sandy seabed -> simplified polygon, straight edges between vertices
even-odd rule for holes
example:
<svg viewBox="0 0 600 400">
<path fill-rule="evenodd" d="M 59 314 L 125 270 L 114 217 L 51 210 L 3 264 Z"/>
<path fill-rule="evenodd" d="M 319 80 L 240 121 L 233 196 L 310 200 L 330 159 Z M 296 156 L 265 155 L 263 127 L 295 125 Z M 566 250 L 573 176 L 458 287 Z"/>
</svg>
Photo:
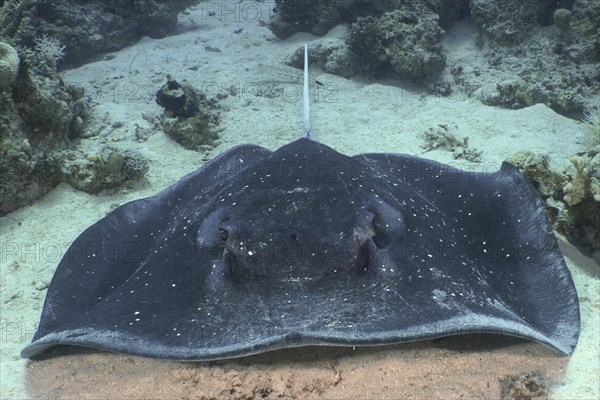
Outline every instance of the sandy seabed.
<svg viewBox="0 0 600 400">
<path fill-rule="evenodd" d="M 549 384 L 555 384 L 562 381 L 568 359 L 557 355 L 554 351 L 532 343 L 507 343 L 507 339 L 494 337 L 495 342 L 491 344 L 490 337 L 462 337 L 427 342 L 372 348 L 351 348 L 311 347 L 283 350 L 240 359 L 207 363 L 182 363 L 151 360 L 119 354 L 89 353 L 61 356 L 32 363 L 27 370 L 28 395 L 38 398 L 69 398 L 92 399 L 100 397 L 114 399 L 149 398 L 232 399 L 277 398 L 321 399 L 499 399 L 502 388 L 499 377 L 519 374 L 525 371 L 539 375 Z"/>
<path fill-rule="evenodd" d="M 300 135 L 302 124 L 301 100 L 294 97 L 262 97 L 246 91 L 222 100 L 221 143 L 207 154 L 185 150 L 157 131 L 144 142 L 135 142 L 135 127 L 152 128 L 142 114 L 158 117 L 163 112 L 154 101 L 154 93 L 165 81 L 166 73 L 191 82 L 195 87 L 225 88 L 267 82 L 269 65 L 276 65 L 303 44 L 342 40 L 344 27 L 337 28 L 321 39 L 300 33 L 284 41 L 276 40 L 269 30 L 253 21 L 210 21 L 199 24 L 190 22 L 207 20 L 197 9 L 182 18 L 177 34 L 160 40 L 144 39 L 132 47 L 113 53 L 116 58 L 92 62 L 64 73 L 65 82 L 82 84 L 95 92 L 95 127 L 116 122 L 123 123 L 109 135 L 102 134 L 82 141 L 80 147 L 92 153 L 108 143 L 122 149 L 136 149 L 150 160 L 150 171 L 142 181 L 114 192 L 92 196 L 62 185 L 35 203 L 1 218 L 0 290 L 2 334 L 0 345 L 0 395 L 2 399 L 48 398 L 67 399 L 215 398 L 236 399 L 286 398 L 353 399 L 499 399 L 502 378 L 526 373 L 542 378 L 551 388 L 550 399 L 599 399 L 600 290 L 598 265 L 558 238 L 580 295 L 582 322 L 581 338 L 573 357 L 564 357 L 539 344 L 506 337 L 474 335 L 398 345 L 367 348 L 310 347 L 282 350 L 244 358 L 205 363 L 185 363 L 152 360 L 89 350 L 59 349 L 40 361 L 23 361 L 18 354 L 34 334 L 48 283 L 67 246 L 86 228 L 119 204 L 156 193 L 225 150 L 239 143 L 254 143 L 274 150 Z M 489 107 L 465 95 L 443 98 L 410 91 L 401 86 L 346 79 L 314 71 L 332 90 L 315 97 L 312 108 L 313 127 L 320 141 L 348 155 L 366 152 L 391 152 L 415 154 L 466 169 L 497 170 L 502 160 L 519 149 L 548 154 L 554 167 L 568 166 L 569 156 L 583 149 L 583 127 L 577 122 L 561 116 L 541 104 L 516 111 Z M 481 164 L 454 160 L 450 152 L 439 150 L 424 153 L 420 136 L 426 129 L 446 123 L 460 136 L 469 136 L 469 146 L 483 151 Z M 450 63 L 466 63 L 478 60 L 472 38 L 462 31 L 449 33 L 446 45 Z M 207 52 L 205 46 L 218 47 L 221 53 Z M 238 35 L 232 32 L 238 27 L 245 28 Z"/>
</svg>

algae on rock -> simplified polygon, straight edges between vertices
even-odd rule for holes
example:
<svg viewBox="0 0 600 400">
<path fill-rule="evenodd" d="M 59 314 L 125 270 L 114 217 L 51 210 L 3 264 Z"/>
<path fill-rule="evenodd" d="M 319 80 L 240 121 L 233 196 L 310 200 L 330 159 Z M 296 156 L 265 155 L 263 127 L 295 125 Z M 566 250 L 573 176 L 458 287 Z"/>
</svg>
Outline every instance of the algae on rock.
<svg viewBox="0 0 600 400">
<path fill-rule="evenodd" d="M 188 149 L 198 149 L 201 145 L 211 144 L 218 138 L 216 127 L 219 121 L 219 114 L 216 108 L 216 101 L 208 99 L 204 94 L 198 91 L 186 82 L 180 84 L 168 76 L 168 81 L 156 94 L 156 102 L 165 109 L 165 115 L 163 121 L 163 129 L 168 136 Z"/>
<path fill-rule="evenodd" d="M 9 44 L 0 41 L 0 93 L 10 90 L 17 77 L 20 62 L 17 50 Z"/>
<path fill-rule="evenodd" d="M 148 170 L 148 160 L 138 152 L 133 150 L 122 151 L 112 146 L 104 146 L 99 153 L 83 157 L 83 153 L 71 150 L 63 152 L 59 163 L 63 174 L 63 180 L 76 189 L 95 195 L 103 190 L 113 189 L 128 181 L 135 181 L 141 179 Z"/>
</svg>

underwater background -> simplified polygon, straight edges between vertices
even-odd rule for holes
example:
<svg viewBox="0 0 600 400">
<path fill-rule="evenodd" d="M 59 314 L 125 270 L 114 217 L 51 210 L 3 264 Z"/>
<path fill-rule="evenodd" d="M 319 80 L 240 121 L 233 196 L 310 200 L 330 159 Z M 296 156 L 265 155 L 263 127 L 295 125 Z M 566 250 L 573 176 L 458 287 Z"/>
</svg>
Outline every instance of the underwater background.
<svg viewBox="0 0 600 400">
<path fill-rule="evenodd" d="M 600 367 L 600 2 L 591 0 L 551 1 L 450 0 L 376 1 L 124 1 L 62 0 L 56 1 L 0 0 L 0 212 L 1 398 L 140 398 L 144 397 L 269 398 L 508 398 L 599 399 L 598 379 Z M 541 195 L 578 290 L 582 317 L 581 337 L 574 355 L 567 359 L 538 344 L 498 337 L 471 337 L 376 348 L 320 348 L 292 349 L 238 360 L 188 364 L 154 361 L 122 355 L 88 352 L 31 363 L 18 356 L 35 331 L 48 283 L 69 245 L 86 228 L 127 201 L 153 195 L 238 143 L 252 143 L 273 150 L 300 137 L 303 125 L 301 71 L 304 42 L 310 46 L 312 126 L 318 140 L 344 154 L 383 152 L 414 154 L 470 171 L 496 171 L 506 159 L 522 170 Z"/>
</svg>

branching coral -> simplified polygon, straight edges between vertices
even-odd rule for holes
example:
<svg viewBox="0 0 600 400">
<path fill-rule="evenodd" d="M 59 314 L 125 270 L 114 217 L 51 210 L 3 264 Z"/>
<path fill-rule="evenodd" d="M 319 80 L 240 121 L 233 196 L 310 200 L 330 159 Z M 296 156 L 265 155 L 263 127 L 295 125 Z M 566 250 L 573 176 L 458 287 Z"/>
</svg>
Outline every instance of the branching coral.
<svg viewBox="0 0 600 400">
<path fill-rule="evenodd" d="M 556 197 L 559 189 L 564 185 L 565 177 L 557 172 L 551 169 L 548 156 L 541 154 L 537 154 L 531 151 L 523 150 L 508 157 L 506 160 L 521 171 L 535 187 L 544 199 Z"/>
<path fill-rule="evenodd" d="M 591 176 L 591 172 L 587 161 L 583 157 L 576 155 L 571 158 L 570 160 L 574 167 L 570 174 L 570 181 L 563 186 L 564 200 L 568 205 L 573 206 L 578 204 L 586 197 L 589 186 L 589 181 Z"/>
<path fill-rule="evenodd" d="M 44 34 L 40 37 L 34 39 L 36 53 L 40 62 L 45 64 L 49 67 L 55 69 L 59 61 L 64 57 L 65 53 L 64 51 L 66 47 L 59 39 Z"/>
<path fill-rule="evenodd" d="M 591 107 L 584 113 L 583 123 L 584 122 L 586 128 L 586 132 L 588 136 L 588 141 L 590 146 L 592 147 L 600 144 L 600 104 L 595 106 Z"/>
<path fill-rule="evenodd" d="M 422 138 L 424 142 L 421 147 L 426 151 L 430 151 L 439 148 L 443 148 L 449 151 L 452 151 L 455 159 L 465 159 L 472 162 L 480 162 L 480 157 L 483 152 L 476 149 L 469 148 L 468 137 L 459 138 L 450 132 L 448 125 L 444 124 L 439 124 L 438 129 L 430 128 L 422 134 Z"/>
<path fill-rule="evenodd" d="M 590 182 L 590 191 L 593 198 L 596 202 L 600 202 L 600 152 L 594 156 L 590 162 L 591 175 Z"/>
<path fill-rule="evenodd" d="M 547 205 L 548 215 L 555 229 L 564 235 L 575 244 L 600 255 L 600 146 L 591 150 L 577 154 L 570 158 L 572 166 L 562 171 L 552 170 L 545 156 L 526 151 L 519 152 L 509 157 L 507 161 L 519 168 L 538 191 Z"/>
<path fill-rule="evenodd" d="M 30 5 L 31 1 L 29 0 L 5 0 L 0 6 L 0 36 L 7 38 L 11 37 L 19 28 L 23 17 L 22 12 L 26 5 Z"/>
</svg>

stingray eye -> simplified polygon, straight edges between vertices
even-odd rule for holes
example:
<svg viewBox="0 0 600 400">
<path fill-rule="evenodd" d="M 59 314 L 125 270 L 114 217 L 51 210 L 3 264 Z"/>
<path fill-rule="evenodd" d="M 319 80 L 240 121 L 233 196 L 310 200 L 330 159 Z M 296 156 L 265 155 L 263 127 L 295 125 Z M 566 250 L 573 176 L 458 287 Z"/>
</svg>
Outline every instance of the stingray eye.
<svg viewBox="0 0 600 400">
<path fill-rule="evenodd" d="M 219 227 L 219 231 L 220 237 L 222 241 L 226 241 L 228 238 L 228 231 L 226 229 L 220 228 Z"/>
<path fill-rule="evenodd" d="M 388 241 L 385 223 L 382 218 L 379 212 L 372 207 L 368 209 L 371 214 L 372 212 L 372 218 L 370 222 L 373 236 L 371 238 L 375 244 L 377 248 L 381 249 L 387 246 Z"/>
<path fill-rule="evenodd" d="M 377 248 L 383 248 L 387 246 L 388 242 L 388 237 L 385 224 L 379 215 L 375 213 L 375 216 L 372 222 L 375 235 L 372 238 Z"/>
<path fill-rule="evenodd" d="M 386 203 L 376 203 L 368 209 L 372 216 L 371 223 L 374 235 L 371 237 L 376 247 L 380 249 L 384 249 L 394 243 L 400 241 L 407 231 L 405 220 L 401 213 Z"/>
</svg>

